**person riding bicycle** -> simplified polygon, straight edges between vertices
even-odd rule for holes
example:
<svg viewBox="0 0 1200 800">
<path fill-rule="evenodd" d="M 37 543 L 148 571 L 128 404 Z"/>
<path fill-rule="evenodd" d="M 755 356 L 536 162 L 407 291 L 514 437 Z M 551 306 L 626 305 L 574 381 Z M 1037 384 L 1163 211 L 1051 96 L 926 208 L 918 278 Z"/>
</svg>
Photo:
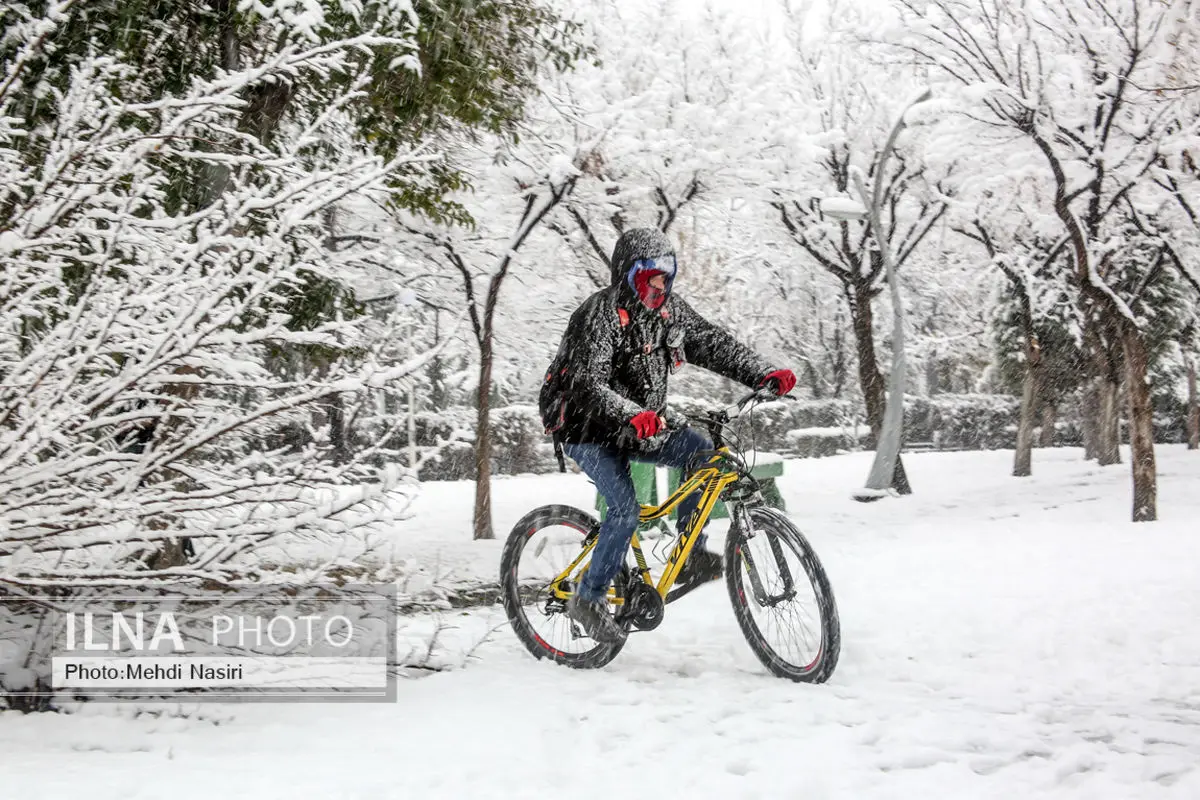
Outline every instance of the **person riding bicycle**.
<svg viewBox="0 0 1200 800">
<path fill-rule="evenodd" d="M 671 289 L 678 271 L 674 249 L 668 238 L 656 228 L 626 230 L 617 240 L 611 259 L 611 285 L 591 295 L 574 311 L 540 393 L 539 405 L 546 431 L 553 436 L 561 469 L 564 451 L 594 483 L 608 506 L 589 565 L 566 610 L 596 642 L 618 641 L 625 635 L 606 609 L 606 591 L 621 567 L 641 511 L 630 472 L 630 460 L 686 469 L 693 455 L 713 447 L 706 433 L 688 427 L 686 418 L 665 408 L 668 375 L 688 362 L 753 388 L 768 388 L 777 395 L 788 394 L 796 383 L 792 371 L 774 366 L 723 329 L 707 321 Z M 704 548 L 706 538 L 702 533 L 677 580 L 682 584 L 694 584 L 722 577 L 722 557 Z M 682 531 L 698 505 L 699 493 L 693 493 L 679 505 L 679 526 Z M 665 442 L 651 438 L 665 432 Z"/>
</svg>

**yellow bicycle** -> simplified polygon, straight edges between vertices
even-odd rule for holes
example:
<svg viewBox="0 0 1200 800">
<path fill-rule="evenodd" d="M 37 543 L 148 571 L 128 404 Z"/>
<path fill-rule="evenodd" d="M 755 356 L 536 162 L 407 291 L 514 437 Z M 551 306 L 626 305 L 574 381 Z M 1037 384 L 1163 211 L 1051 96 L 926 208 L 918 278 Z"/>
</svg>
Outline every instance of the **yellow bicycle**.
<svg viewBox="0 0 1200 800">
<path fill-rule="evenodd" d="M 697 585 L 674 585 L 718 499 L 726 504 L 731 522 L 724 546 L 725 580 L 737 621 L 753 652 L 772 674 L 795 681 L 821 683 L 833 674 L 840 652 L 840 628 L 834 596 L 826 572 L 806 539 L 784 514 L 767 506 L 744 456 L 725 443 L 728 425 L 749 408 L 774 396 L 759 390 L 711 416 L 693 417 L 708 428 L 715 449 L 704 453 L 676 491 L 660 506 L 642 506 L 639 523 L 631 541 L 632 563 L 627 559 L 608 592 L 608 608 L 625 632 L 654 630 L 665 616 L 665 606 L 692 591 Z M 595 642 L 566 613 L 566 604 L 586 567 L 601 523 L 588 512 L 566 505 L 545 505 L 530 512 L 516 523 L 506 542 L 501 561 L 502 602 L 516 636 L 534 656 L 575 668 L 600 668 L 613 660 L 625 644 Z M 652 573 L 638 532 L 661 523 L 689 494 L 702 491 L 697 513 L 676 539 L 656 581 Z"/>
</svg>

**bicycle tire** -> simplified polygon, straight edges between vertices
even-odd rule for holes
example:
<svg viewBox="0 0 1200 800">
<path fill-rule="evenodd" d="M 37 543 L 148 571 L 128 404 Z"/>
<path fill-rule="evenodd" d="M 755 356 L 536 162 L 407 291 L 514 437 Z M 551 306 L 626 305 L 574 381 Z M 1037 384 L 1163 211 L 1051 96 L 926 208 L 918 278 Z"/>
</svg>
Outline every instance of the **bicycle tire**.
<svg viewBox="0 0 1200 800">
<path fill-rule="evenodd" d="M 761 570 L 766 564 L 758 564 L 753 556 L 748 557 L 750 537 L 740 522 L 731 526 L 725 547 L 726 583 L 737 621 L 751 649 L 762 664 L 775 676 L 805 683 L 823 683 L 833 675 L 840 653 L 840 624 L 834 595 L 826 572 L 812 547 L 791 521 L 776 509 L 762 507 L 744 509 L 754 527 L 754 536 L 764 536 L 773 553 L 783 553 L 786 546 L 801 566 L 816 599 L 821 639 L 815 656 L 807 663 L 794 663 L 769 642 L 754 615 L 756 606 L 761 609 L 769 606 L 760 603 L 751 586 L 745 585 L 750 569 Z M 738 522 L 742 515 L 734 514 L 733 519 Z M 780 556 L 773 556 L 777 564 Z"/>
<path fill-rule="evenodd" d="M 502 553 L 500 575 L 502 603 L 511 626 L 518 639 L 535 658 L 548 659 L 557 664 L 579 669 L 593 669 L 603 667 L 613 660 L 624 646 L 624 641 L 613 643 L 594 643 L 594 647 L 582 652 L 574 653 L 556 647 L 539 634 L 526 610 L 537 605 L 525 602 L 518 573 L 522 553 L 539 532 L 551 526 L 562 526 L 576 530 L 584 537 L 599 527 L 599 520 L 584 511 L 567 505 L 547 505 L 532 510 L 517 522 L 509 535 Z M 624 582 L 619 574 L 615 584 L 618 598 L 624 596 Z"/>
</svg>

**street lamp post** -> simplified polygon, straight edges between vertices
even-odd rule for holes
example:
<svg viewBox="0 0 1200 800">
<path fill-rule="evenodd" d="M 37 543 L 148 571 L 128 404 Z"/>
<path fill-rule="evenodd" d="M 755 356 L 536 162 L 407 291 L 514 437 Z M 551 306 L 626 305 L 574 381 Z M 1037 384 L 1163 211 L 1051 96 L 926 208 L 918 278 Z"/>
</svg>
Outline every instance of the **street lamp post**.
<svg viewBox="0 0 1200 800">
<path fill-rule="evenodd" d="M 903 397 L 906 367 L 905 358 L 904 315 L 894 261 L 882 223 L 881 214 L 885 168 L 899 134 L 906 125 L 905 116 L 911 108 L 931 98 L 932 92 L 927 89 L 903 109 L 892 128 L 880 156 L 873 183 L 873 191 L 869 194 L 860 172 L 853 175 L 856 190 L 863 204 L 861 209 L 835 203 L 828 209 L 822 204 L 822 212 L 836 219 L 866 219 L 879 249 L 889 287 L 893 308 L 893 359 L 889 376 L 884 417 L 875 456 L 865 489 L 856 494 L 856 499 L 865 500 L 875 499 L 892 486 L 902 440 L 903 418 Z"/>
</svg>

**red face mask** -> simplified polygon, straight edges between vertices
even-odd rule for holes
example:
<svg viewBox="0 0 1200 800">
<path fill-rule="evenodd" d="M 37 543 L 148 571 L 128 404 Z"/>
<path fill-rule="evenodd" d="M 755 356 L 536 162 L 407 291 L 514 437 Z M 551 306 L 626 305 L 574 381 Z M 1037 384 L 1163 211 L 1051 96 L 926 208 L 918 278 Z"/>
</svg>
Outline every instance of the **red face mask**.
<svg viewBox="0 0 1200 800">
<path fill-rule="evenodd" d="M 666 272 L 651 270 L 639 270 L 633 277 L 634 288 L 638 297 L 645 306 L 651 309 L 658 309 L 666 299 L 666 292 L 650 284 L 651 279 L 657 276 L 665 276 Z"/>
</svg>

